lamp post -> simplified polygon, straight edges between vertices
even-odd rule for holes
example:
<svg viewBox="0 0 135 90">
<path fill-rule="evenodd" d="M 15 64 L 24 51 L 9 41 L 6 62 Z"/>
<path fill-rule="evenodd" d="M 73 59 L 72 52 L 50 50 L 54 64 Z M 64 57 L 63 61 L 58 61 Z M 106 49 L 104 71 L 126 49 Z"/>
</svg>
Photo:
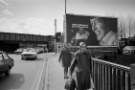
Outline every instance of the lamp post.
<svg viewBox="0 0 135 90">
<path fill-rule="evenodd" d="M 64 29 L 63 27 L 64 33 L 64 38 L 63 36 L 64 40 L 64 43 L 68 42 L 67 41 L 67 34 L 66 36 L 67 32 L 67 28 L 66 21 L 67 7 L 67 0 L 65 0 L 65 9 L 64 22 Z"/>
<path fill-rule="evenodd" d="M 54 45 L 55 53 L 57 53 L 57 43 L 56 39 L 57 27 L 57 21 L 58 20 L 54 19 L 54 29 L 55 33 L 54 37 L 55 37 L 54 41 Z"/>
<path fill-rule="evenodd" d="M 66 10 L 67 6 L 66 3 L 67 5 L 67 0 L 65 0 L 65 16 L 67 12 Z"/>
<path fill-rule="evenodd" d="M 57 19 L 55 19 L 54 22 L 55 32 L 55 36 L 57 32 Z"/>
</svg>

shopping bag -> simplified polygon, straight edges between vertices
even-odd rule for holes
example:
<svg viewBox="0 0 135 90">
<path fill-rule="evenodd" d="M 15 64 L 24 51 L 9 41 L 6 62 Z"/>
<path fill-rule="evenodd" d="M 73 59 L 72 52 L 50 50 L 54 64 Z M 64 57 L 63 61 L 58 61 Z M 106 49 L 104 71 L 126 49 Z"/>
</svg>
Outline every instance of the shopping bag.
<svg viewBox="0 0 135 90">
<path fill-rule="evenodd" d="M 68 78 L 67 80 L 66 78 L 65 86 L 64 86 L 66 90 L 74 90 L 75 86 L 75 83 L 73 79 L 72 78 Z"/>
</svg>

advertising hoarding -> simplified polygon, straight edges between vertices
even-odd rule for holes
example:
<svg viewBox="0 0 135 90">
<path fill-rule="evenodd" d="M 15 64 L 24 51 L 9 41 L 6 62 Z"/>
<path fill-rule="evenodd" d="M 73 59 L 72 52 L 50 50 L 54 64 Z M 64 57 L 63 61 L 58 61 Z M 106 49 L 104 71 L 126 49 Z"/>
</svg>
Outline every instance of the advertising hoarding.
<svg viewBox="0 0 135 90">
<path fill-rule="evenodd" d="M 65 33 L 66 31 L 65 39 L 66 37 L 66 42 L 69 43 L 70 43 L 75 46 L 78 46 L 80 42 L 84 42 L 89 46 L 113 46 L 117 45 L 117 18 L 111 17 L 105 17 L 91 16 L 75 15 L 70 14 L 66 14 L 66 29 Z"/>
</svg>

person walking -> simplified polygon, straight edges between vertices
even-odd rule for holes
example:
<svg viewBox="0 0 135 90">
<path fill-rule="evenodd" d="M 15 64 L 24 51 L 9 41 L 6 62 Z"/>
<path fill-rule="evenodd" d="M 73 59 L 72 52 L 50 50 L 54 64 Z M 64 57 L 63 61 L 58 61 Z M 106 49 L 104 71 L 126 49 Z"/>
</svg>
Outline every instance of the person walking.
<svg viewBox="0 0 135 90">
<path fill-rule="evenodd" d="M 71 65 L 69 71 L 70 74 L 72 79 L 71 79 L 70 83 L 71 81 L 70 86 L 71 84 L 70 89 L 71 90 L 75 90 L 76 87 L 76 90 L 86 90 L 92 88 L 91 79 L 92 79 L 91 76 L 91 71 L 92 73 L 91 68 L 92 68 L 91 65 L 91 55 L 89 51 L 88 51 L 85 43 L 84 42 L 80 42 L 80 49 L 76 52 L 75 57 L 74 56 L 72 63 L 71 61 Z"/>
<path fill-rule="evenodd" d="M 68 73 L 68 69 L 71 63 L 72 57 L 72 53 L 70 51 L 69 45 L 65 44 L 60 54 L 59 58 L 59 62 L 61 62 L 64 69 L 64 79 L 68 78 L 67 73 Z"/>
</svg>

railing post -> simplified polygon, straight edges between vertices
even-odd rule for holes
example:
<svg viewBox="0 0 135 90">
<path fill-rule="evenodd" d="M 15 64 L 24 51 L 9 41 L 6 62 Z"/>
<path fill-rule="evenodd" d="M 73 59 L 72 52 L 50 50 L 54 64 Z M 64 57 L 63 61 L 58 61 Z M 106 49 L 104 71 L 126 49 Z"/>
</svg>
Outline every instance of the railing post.
<svg viewBox="0 0 135 90">
<path fill-rule="evenodd" d="M 135 64 L 131 64 L 130 67 L 131 67 L 130 72 L 130 78 L 131 86 L 131 90 L 135 90 Z"/>
</svg>

